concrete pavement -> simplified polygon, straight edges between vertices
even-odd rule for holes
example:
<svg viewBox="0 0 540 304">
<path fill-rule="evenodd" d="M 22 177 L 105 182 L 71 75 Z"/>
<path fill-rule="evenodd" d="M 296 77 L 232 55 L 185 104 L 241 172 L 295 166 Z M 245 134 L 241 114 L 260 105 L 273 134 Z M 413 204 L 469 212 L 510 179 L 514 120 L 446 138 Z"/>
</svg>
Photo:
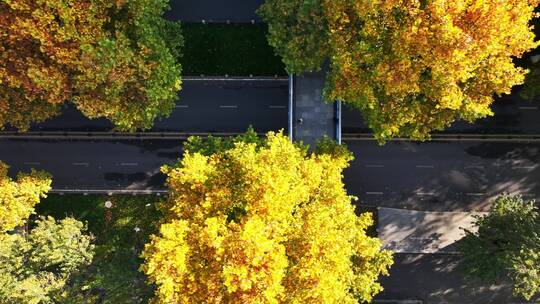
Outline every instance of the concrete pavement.
<svg viewBox="0 0 540 304">
<path fill-rule="evenodd" d="M 378 208 L 378 228 L 379 236 L 383 244 L 383 248 L 398 253 L 457 253 L 457 242 L 466 235 L 463 229 L 472 231 L 476 231 L 474 226 L 475 216 L 480 216 L 486 214 L 482 212 L 429 212 L 389 208 Z"/>
<path fill-rule="evenodd" d="M 312 146 L 321 138 L 326 135 L 331 138 L 336 139 L 338 124 L 336 108 L 336 104 L 332 103 L 326 103 L 322 97 L 322 89 L 324 86 L 325 71 L 301 74 L 303 75 L 294 76 L 293 86 L 294 90 L 293 112 L 294 120 L 293 136 L 294 140 L 303 142 Z"/>
</svg>

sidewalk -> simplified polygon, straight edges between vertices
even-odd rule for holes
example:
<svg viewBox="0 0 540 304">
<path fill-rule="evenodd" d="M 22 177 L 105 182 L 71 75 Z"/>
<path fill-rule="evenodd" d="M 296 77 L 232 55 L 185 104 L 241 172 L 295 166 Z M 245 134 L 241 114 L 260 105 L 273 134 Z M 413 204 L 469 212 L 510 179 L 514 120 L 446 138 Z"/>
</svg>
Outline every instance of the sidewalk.
<svg viewBox="0 0 540 304">
<path fill-rule="evenodd" d="M 456 244 L 465 234 L 462 228 L 473 230 L 474 216 L 482 215 L 487 213 L 481 212 L 429 212 L 389 208 L 379 208 L 378 213 L 378 222 L 379 236 L 383 244 L 384 249 L 388 249 L 398 253 L 415 253 L 419 254 L 436 253 L 457 254 Z"/>
<path fill-rule="evenodd" d="M 336 115 L 336 103 L 326 103 L 322 97 L 322 90 L 324 86 L 325 78 L 325 72 L 320 72 L 314 73 L 307 73 L 294 77 L 293 88 L 294 88 L 293 117 L 293 136 L 295 140 L 300 140 L 312 147 L 316 141 L 326 135 L 331 138 L 336 139 L 336 133 L 338 118 Z"/>
</svg>

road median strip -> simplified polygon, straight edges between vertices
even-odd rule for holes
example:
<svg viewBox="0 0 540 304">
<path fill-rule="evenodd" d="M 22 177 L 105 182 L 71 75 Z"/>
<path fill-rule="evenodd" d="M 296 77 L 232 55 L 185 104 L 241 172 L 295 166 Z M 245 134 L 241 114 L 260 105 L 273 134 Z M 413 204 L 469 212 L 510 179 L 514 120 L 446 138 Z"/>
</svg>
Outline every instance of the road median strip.
<svg viewBox="0 0 540 304">
<path fill-rule="evenodd" d="M 12 132 L 0 132 L 0 139 L 82 139 L 86 140 L 93 139 L 122 139 L 126 140 L 139 139 L 153 139 L 176 140 L 184 140 L 191 136 L 199 136 L 204 137 L 209 136 L 220 137 L 235 136 L 244 133 L 242 132 L 139 132 L 135 133 L 117 132 L 67 132 L 45 131 L 43 132 L 28 132 L 24 133 Z M 264 133 L 258 133 L 259 136 L 264 136 Z"/>
<path fill-rule="evenodd" d="M 540 142 L 540 134 L 433 134 L 429 140 L 422 141 L 399 137 L 388 140 L 389 142 L 394 141 L 420 142 L 441 141 L 478 141 L 501 142 Z M 342 139 L 345 141 L 372 141 L 376 140 L 372 133 L 344 133 Z"/>
</svg>

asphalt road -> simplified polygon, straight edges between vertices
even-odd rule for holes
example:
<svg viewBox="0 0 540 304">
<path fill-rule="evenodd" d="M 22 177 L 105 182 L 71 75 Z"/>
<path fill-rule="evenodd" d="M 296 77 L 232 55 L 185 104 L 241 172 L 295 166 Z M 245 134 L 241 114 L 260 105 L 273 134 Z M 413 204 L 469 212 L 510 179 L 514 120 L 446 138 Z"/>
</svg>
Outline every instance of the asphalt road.
<svg viewBox="0 0 540 304">
<path fill-rule="evenodd" d="M 202 80 L 183 80 L 183 88 L 179 94 L 179 100 L 171 115 L 167 118 L 156 120 L 154 127 L 149 131 L 160 132 L 243 132 L 250 124 L 259 132 L 283 129 L 287 129 L 288 80 L 273 80 L 248 80 L 244 81 L 236 80 L 216 80 L 212 81 Z M 30 131 L 76 131 L 95 132 L 110 131 L 113 127 L 111 123 L 105 119 L 88 119 L 72 106 L 66 106 L 61 115 L 32 127 Z"/>
<path fill-rule="evenodd" d="M 358 197 L 360 202 L 367 205 L 430 211 L 486 211 L 489 207 L 491 200 L 502 192 L 520 193 L 529 198 L 540 198 L 540 143 L 514 142 L 442 142 L 436 141 L 421 143 L 402 141 L 389 142 L 384 146 L 379 146 L 375 141 L 363 140 L 361 141 L 345 141 L 357 158 L 345 172 L 345 182 L 348 192 Z"/>
<path fill-rule="evenodd" d="M 383 147 L 372 141 L 349 141 L 349 146 L 357 158 L 345 172 L 345 181 L 348 192 L 360 198 L 360 203 L 372 206 L 395 207 L 430 211 L 486 211 L 491 199 L 505 191 L 519 193 L 531 198 L 540 197 L 540 143 L 449 142 L 430 142 L 426 143 L 392 142 Z M 0 159 L 12 166 L 12 173 L 33 167 L 50 171 L 54 177 L 54 189 L 122 189 L 135 190 L 162 189 L 164 178 L 159 172 L 160 165 L 173 161 L 181 156 L 181 141 L 176 139 L 98 140 L 0 139 Z"/>
<path fill-rule="evenodd" d="M 494 134 L 540 134 L 540 101 L 531 102 L 520 99 L 516 92 L 511 95 L 506 95 L 496 100 L 492 107 L 495 115 L 487 118 L 481 119 L 472 124 L 464 121 L 460 121 L 455 123 L 442 133 Z M 342 133 L 371 133 L 370 129 L 364 124 L 360 111 L 344 105 L 342 115 Z"/>
<path fill-rule="evenodd" d="M 231 22 L 251 22 L 251 20 L 260 21 L 256 13 L 257 8 L 264 3 L 264 0 L 170 0 L 171 10 L 166 13 L 166 17 L 170 20 L 178 20 L 184 22 L 200 22 L 204 20 L 207 22 L 225 22 L 228 20 Z"/>
<path fill-rule="evenodd" d="M 385 300 L 420 300 L 427 304 L 435 303 L 456 304 L 484 304 L 489 303 L 510 304 L 525 303 L 525 301 L 513 298 L 510 286 L 506 284 L 489 286 L 476 284 L 464 280 L 458 268 L 459 256 L 455 255 L 433 254 L 395 254 L 395 263 L 390 270 L 390 276 L 384 277 L 380 280 L 384 288 L 383 292 L 376 296 L 376 299 Z"/>
<path fill-rule="evenodd" d="M 180 140 L 100 140 L 96 141 L 76 140 L 67 141 L 63 140 L 37 140 L 15 139 L 10 140 L 2 139 L 0 143 L 0 159 L 10 165 L 10 175 L 14 176 L 19 171 L 28 171 L 32 168 L 45 170 L 53 175 L 53 189 L 89 190 L 144 190 L 163 189 L 165 177 L 159 170 L 163 164 L 174 162 L 181 156 L 182 149 Z"/>
</svg>

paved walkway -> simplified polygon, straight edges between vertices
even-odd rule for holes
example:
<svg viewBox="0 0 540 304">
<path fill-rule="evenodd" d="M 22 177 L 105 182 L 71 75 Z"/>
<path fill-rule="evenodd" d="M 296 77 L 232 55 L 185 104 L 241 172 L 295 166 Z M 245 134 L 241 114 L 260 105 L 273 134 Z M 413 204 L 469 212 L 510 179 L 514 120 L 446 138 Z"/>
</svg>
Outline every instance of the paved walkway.
<svg viewBox="0 0 540 304">
<path fill-rule="evenodd" d="M 379 236 L 383 243 L 383 248 L 392 250 L 397 253 L 457 253 L 456 242 L 464 236 L 465 234 L 462 228 L 473 230 L 474 216 L 485 214 L 481 212 L 428 212 L 388 208 L 379 208 L 378 216 L 379 230 Z"/>
<path fill-rule="evenodd" d="M 328 103 L 323 100 L 322 95 L 322 90 L 324 86 L 325 76 L 324 72 L 308 73 L 294 77 L 294 108 L 293 112 L 294 120 L 294 129 L 293 136 L 295 140 L 301 140 L 305 143 L 311 146 L 319 139 L 325 135 L 335 139 L 336 135 L 337 120 L 336 115 L 336 107 L 335 103 Z"/>
<path fill-rule="evenodd" d="M 227 22 L 227 20 L 234 23 L 245 23 L 254 21 L 259 22 L 262 20 L 257 16 L 256 11 L 264 2 L 264 0 L 170 0 L 171 10 L 167 12 L 166 17 L 171 20 L 178 20 L 184 22 L 202 22 L 203 19 L 206 22 Z"/>
</svg>

